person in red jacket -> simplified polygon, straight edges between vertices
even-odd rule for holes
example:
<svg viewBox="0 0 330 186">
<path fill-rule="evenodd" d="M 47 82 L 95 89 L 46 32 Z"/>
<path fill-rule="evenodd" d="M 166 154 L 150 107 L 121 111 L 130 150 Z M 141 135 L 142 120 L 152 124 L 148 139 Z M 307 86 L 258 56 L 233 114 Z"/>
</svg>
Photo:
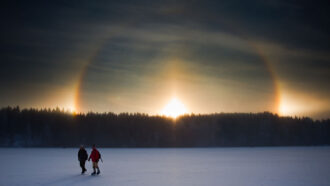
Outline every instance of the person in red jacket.
<svg viewBox="0 0 330 186">
<path fill-rule="evenodd" d="M 101 155 L 97 149 L 96 150 L 95 143 L 92 147 L 92 151 L 88 160 L 89 162 L 91 158 L 92 159 L 93 167 L 94 172 L 90 175 L 100 174 L 100 170 L 98 166 L 98 161 L 101 159 Z M 97 168 L 97 173 L 96 171 Z"/>
</svg>

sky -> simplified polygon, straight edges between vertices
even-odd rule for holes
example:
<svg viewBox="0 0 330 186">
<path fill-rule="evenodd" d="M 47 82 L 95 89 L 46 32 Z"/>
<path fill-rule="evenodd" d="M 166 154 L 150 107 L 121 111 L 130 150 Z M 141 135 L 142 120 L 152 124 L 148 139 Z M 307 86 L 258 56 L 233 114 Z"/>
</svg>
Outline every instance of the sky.
<svg viewBox="0 0 330 186">
<path fill-rule="evenodd" d="M 77 112 L 120 112 L 158 114 L 174 99 L 184 106 L 188 113 L 255 112 L 269 111 L 284 116 L 307 116 L 317 119 L 330 118 L 330 18 L 329 3 L 325 1 L 284 1 L 280 0 L 224 1 L 193 0 L 181 1 L 148 0 L 132 1 L 83 1 L 4 1 L 1 6 L 0 55 L 0 107 L 19 105 L 23 108 L 53 108 L 57 107 Z"/>
</svg>

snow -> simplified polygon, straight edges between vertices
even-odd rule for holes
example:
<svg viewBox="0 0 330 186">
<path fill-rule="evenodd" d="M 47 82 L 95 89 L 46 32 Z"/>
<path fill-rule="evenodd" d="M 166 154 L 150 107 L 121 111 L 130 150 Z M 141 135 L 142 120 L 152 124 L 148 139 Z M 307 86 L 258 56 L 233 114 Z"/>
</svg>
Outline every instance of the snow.
<svg viewBox="0 0 330 186">
<path fill-rule="evenodd" d="M 91 170 L 91 162 L 85 163 L 88 170 L 86 175 L 81 175 L 77 154 L 78 149 L 68 148 L 0 148 L 0 185 L 22 185 L 26 186 L 33 185 L 74 185 L 149 186 L 169 186 L 173 185 L 188 186 L 196 185 L 246 186 L 313 186 L 330 185 L 330 147 L 264 147 L 262 148 L 177 148 L 123 149 L 99 148 L 105 163 L 100 163 L 101 174 L 97 176 L 90 176 Z"/>
</svg>

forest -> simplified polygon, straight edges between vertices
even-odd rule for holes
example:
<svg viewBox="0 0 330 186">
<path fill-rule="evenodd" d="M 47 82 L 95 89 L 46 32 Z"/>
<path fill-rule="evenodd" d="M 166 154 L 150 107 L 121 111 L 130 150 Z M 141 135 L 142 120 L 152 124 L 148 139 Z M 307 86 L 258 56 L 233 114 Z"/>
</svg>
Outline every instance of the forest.
<svg viewBox="0 0 330 186">
<path fill-rule="evenodd" d="M 100 147 L 225 147 L 248 146 L 299 146 L 330 145 L 330 119 L 324 120 L 316 120 L 306 117 L 281 117 L 276 114 L 267 112 L 259 113 L 222 113 L 203 115 L 185 115 L 174 119 L 161 116 L 150 116 L 146 114 L 134 113 L 123 113 L 119 114 L 111 113 L 97 113 L 75 114 L 59 109 L 21 109 L 18 107 L 5 107 L 0 109 L 0 147 L 76 147 L 82 144 L 88 146 L 95 144 Z"/>
</svg>

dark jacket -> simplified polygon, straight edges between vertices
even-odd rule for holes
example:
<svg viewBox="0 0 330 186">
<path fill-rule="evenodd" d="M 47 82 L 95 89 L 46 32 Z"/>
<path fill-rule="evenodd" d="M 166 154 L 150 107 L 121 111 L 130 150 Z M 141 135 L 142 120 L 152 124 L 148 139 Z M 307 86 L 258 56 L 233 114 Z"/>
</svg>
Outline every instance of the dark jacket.
<svg viewBox="0 0 330 186">
<path fill-rule="evenodd" d="M 83 148 L 81 148 L 78 153 L 78 157 L 79 161 L 86 161 L 88 159 L 88 155 L 86 150 Z"/>
</svg>

